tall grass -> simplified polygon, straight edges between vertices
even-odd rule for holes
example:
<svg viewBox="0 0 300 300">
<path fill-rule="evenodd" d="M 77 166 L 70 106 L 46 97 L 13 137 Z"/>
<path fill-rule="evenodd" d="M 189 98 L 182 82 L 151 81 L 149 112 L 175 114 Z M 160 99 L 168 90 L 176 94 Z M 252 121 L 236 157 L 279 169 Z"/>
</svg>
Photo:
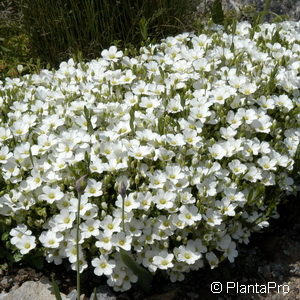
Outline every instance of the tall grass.
<svg viewBox="0 0 300 300">
<path fill-rule="evenodd" d="M 183 24 L 187 14 L 187 10 L 192 8 L 189 0 L 72 0 L 21 0 L 21 4 L 25 29 L 30 37 L 33 53 L 46 62 L 56 65 L 62 60 L 70 56 L 71 54 L 82 53 L 83 57 L 89 59 L 99 56 L 101 50 L 108 47 L 114 43 L 119 45 L 122 48 L 130 44 L 136 47 L 140 46 L 145 39 L 159 39 L 165 36 L 181 32 L 185 29 Z"/>
</svg>

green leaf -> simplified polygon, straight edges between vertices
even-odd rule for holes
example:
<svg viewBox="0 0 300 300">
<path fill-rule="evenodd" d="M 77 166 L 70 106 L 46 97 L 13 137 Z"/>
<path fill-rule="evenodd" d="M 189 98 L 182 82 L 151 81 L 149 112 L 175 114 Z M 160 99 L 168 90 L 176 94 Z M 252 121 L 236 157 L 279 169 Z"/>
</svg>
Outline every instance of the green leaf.
<svg viewBox="0 0 300 300">
<path fill-rule="evenodd" d="M 13 254 L 13 261 L 15 262 L 19 262 L 23 257 L 23 255 L 21 253 L 17 252 Z"/>
<path fill-rule="evenodd" d="M 144 268 L 135 262 L 131 256 L 125 251 L 122 249 L 120 250 L 121 258 L 124 263 L 138 278 L 138 282 L 137 282 L 142 289 L 146 292 L 150 292 L 151 283 L 153 279 L 153 275 L 148 271 Z"/>
<path fill-rule="evenodd" d="M 52 273 L 51 278 L 52 286 L 53 288 L 56 300 L 62 300 L 62 298 L 60 294 L 59 288 L 55 280 L 54 281 L 54 276 Z"/>
<path fill-rule="evenodd" d="M 6 52 L 10 52 L 11 50 L 3 46 L 0 46 L 1 51 Z"/>
<path fill-rule="evenodd" d="M 297 149 L 295 155 L 295 159 L 298 159 L 296 160 L 300 159 L 300 142 L 297 147 Z"/>
<path fill-rule="evenodd" d="M 94 131 L 93 128 L 91 121 L 92 114 L 91 113 L 85 105 L 84 107 L 84 115 L 87 122 L 87 128 L 90 135 L 92 135 Z"/>
<path fill-rule="evenodd" d="M 133 134 L 135 133 L 134 121 L 135 119 L 135 109 L 133 106 L 130 111 L 130 127 Z"/>
<path fill-rule="evenodd" d="M 165 78 L 165 74 L 162 68 L 160 67 L 159 66 L 159 71 L 162 78 L 163 81 Z"/>
<path fill-rule="evenodd" d="M 251 203 L 253 198 L 254 190 L 254 188 L 252 188 L 249 193 L 248 195 L 248 199 L 247 199 L 249 203 Z"/>
<path fill-rule="evenodd" d="M 5 241 L 9 240 L 9 233 L 8 232 L 4 232 L 1 237 L 2 242 L 3 241 Z"/>
<path fill-rule="evenodd" d="M 93 295 L 93 300 L 98 300 L 96 293 L 96 288 L 94 288 Z"/>
<path fill-rule="evenodd" d="M 276 42 L 280 43 L 281 42 L 280 31 L 281 29 L 278 30 L 277 29 L 272 37 L 271 42 L 273 44 L 275 44 Z"/>
<path fill-rule="evenodd" d="M 276 76 L 278 72 L 279 66 L 280 65 L 276 64 L 270 75 L 268 85 L 267 83 L 267 87 L 268 91 L 267 91 L 270 95 L 273 92 L 276 87 Z"/>
<path fill-rule="evenodd" d="M 150 19 L 147 20 L 144 16 L 140 19 L 139 23 L 140 29 L 140 30 L 143 40 L 146 41 L 148 37 L 148 27 Z"/>
<path fill-rule="evenodd" d="M 86 106 L 85 104 L 84 109 L 84 114 L 86 119 L 90 118 L 89 117 L 89 111 Z"/>
<path fill-rule="evenodd" d="M 165 124 L 164 116 L 161 116 L 158 120 L 158 131 L 160 135 L 163 135 L 164 134 L 164 130 Z"/>
<path fill-rule="evenodd" d="M 215 0 L 212 5 L 211 9 L 212 21 L 216 24 L 223 25 L 224 23 L 224 14 L 222 6 L 222 4 L 221 0 Z"/>
<path fill-rule="evenodd" d="M 36 256 L 33 260 L 32 258 L 31 264 L 33 267 L 39 270 L 42 270 L 44 267 L 44 261 L 43 257 L 39 257 L 41 256 L 37 257 Z"/>
</svg>

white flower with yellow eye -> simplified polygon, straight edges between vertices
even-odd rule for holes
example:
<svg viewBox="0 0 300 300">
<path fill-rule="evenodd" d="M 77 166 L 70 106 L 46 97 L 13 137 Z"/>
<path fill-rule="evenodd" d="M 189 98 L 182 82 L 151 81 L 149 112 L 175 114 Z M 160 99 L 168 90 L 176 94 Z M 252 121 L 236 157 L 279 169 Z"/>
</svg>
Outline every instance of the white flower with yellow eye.
<svg viewBox="0 0 300 300">
<path fill-rule="evenodd" d="M 103 255 L 99 255 L 101 256 L 98 258 L 94 258 L 92 261 L 92 266 L 94 266 L 95 267 L 94 272 L 97 276 L 106 275 L 111 275 L 116 264 L 114 260 L 110 260 Z"/>
</svg>

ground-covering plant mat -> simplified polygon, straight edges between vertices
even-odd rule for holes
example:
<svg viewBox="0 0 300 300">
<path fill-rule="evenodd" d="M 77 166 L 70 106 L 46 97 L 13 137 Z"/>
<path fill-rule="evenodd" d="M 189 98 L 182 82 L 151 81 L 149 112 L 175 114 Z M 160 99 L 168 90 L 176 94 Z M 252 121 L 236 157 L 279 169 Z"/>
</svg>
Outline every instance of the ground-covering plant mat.
<svg viewBox="0 0 300 300">
<path fill-rule="evenodd" d="M 82 276 L 82 292 L 88 300 L 95 287 L 100 289 L 103 299 L 109 296 L 113 299 L 145 299 L 149 300 L 202 299 L 212 300 L 217 299 L 246 300 L 252 299 L 267 300 L 283 299 L 290 300 L 297 300 L 299 296 L 300 272 L 300 228 L 299 219 L 300 207 L 298 199 L 294 197 L 284 204 L 279 206 L 280 219 L 272 220 L 269 227 L 258 233 L 254 233 L 250 239 L 250 243 L 240 248 L 239 256 L 234 263 L 223 263 L 221 267 L 213 270 L 203 269 L 190 273 L 185 280 L 179 283 L 171 283 L 161 278 L 154 283 L 150 293 L 146 294 L 136 287 L 127 292 L 114 293 L 105 286 L 101 278 L 93 276 L 92 269 Z M 42 270 L 36 270 L 23 266 L 17 266 L 16 268 L 3 270 L 0 274 L 0 290 L 7 293 L 27 281 L 43 281 L 44 276 L 51 278 L 51 273 L 55 273 L 62 293 L 69 296 L 76 288 L 76 279 L 66 264 L 57 266 L 53 264 L 46 264 Z M 238 294 L 232 289 L 229 294 L 224 293 L 216 294 L 211 293 L 211 283 L 218 281 L 225 285 L 228 281 L 242 284 L 253 285 L 257 284 L 266 285 L 270 282 L 275 282 L 277 286 L 285 284 L 289 286 L 288 294 L 278 293 L 274 288 L 271 293 L 257 294 L 252 293 Z"/>
<path fill-rule="evenodd" d="M 167 38 L 159 44 L 141 48 L 139 56 L 131 58 L 113 46 L 102 52 L 102 57 L 87 63 L 62 62 L 57 71 L 43 70 L 40 74 L 28 75 L 15 79 L 7 78 L 1 86 L 0 160 L 1 190 L 0 206 L 2 237 L 13 260 L 31 257 L 37 259 L 45 256 L 47 261 L 58 265 L 67 260 L 75 271 L 79 256 L 80 272 L 90 267 L 97 276 L 106 276 L 108 284 L 116 291 L 126 291 L 137 281 L 141 284 L 149 282 L 154 274 L 166 276 L 173 282 L 183 280 L 186 274 L 208 265 L 213 269 L 223 260 L 234 261 L 238 254 L 237 247 L 239 243 L 248 244 L 251 232 L 267 227 L 269 218 L 277 216 L 276 208 L 281 199 L 297 190 L 298 148 L 300 136 L 299 117 L 300 22 L 256 25 L 253 29 L 249 23 L 243 22 L 225 28 L 216 24 L 199 35 L 187 33 Z M 75 226 L 76 222 L 81 232 L 78 238 Z"/>
</svg>

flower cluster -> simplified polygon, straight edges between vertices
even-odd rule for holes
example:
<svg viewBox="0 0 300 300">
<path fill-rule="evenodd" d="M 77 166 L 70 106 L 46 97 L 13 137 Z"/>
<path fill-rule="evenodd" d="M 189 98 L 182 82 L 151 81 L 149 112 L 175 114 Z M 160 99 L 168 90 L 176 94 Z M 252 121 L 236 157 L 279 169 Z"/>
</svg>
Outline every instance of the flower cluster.
<svg viewBox="0 0 300 300">
<path fill-rule="evenodd" d="M 255 31 L 246 21 L 226 31 L 220 25 L 205 29 L 201 35 L 186 33 L 167 38 L 160 43 L 141 48 L 139 56 L 131 58 L 113 46 L 102 52 L 102 57 L 87 63 L 62 62 L 57 71 L 42 70 L 40 74 L 28 75 L 0 83 L 0 179 L 4 183 L 0 196 L 0 216 L 11 221 L 11 242 L 23 255 L 35 248 L 43 248 L 47 261 L 59 264 L 67 258 L 75 271 L 77 256 L 75 223 L 78 204 L 78 197 L 74 183 L 80 176 L 87 174 L 87 184 L 81 195 L 80 212 L 80 271 L 92 266 L 96 275 L 108 276 L 108 284 L 116 290 L 128 290 L 138 277 L 123 262 L 120 251 L 125 250 L 140 264 L 151 272 L 163 271 L 173 281 L 182 280 L 185 273 L 208 264 L 213 268 L 226 258 L 232 263 L 237 255 L 237 243 L 248 243 L 250 233 L 268 225 L 268 218 L 275 216 L 280 193 L 294 193 L 297 187 L 291 176 L 300 139 L 300 22 L 287 22 L 275 24 L 263 24 Z M 121 184 L 125 188 L 119 193 Z"/>
</svg>

